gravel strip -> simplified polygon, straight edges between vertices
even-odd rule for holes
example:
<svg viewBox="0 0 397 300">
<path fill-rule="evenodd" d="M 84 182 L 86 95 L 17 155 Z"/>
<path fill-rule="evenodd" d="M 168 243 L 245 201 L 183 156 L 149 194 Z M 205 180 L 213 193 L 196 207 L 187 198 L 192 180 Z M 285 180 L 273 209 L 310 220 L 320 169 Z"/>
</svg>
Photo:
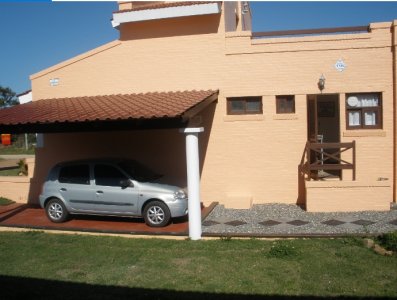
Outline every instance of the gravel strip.
<svg viewBox="0 0 397 300">
<path fill-rule="evenodd" d="M 306 212 L 296 205 L 280 204 L 264 204 L 260 205 L 255 205 L 250 209 L 227 209 L 222 205 L 216 206 L 203 222 L 202 229 L 203 233 L 219 234 L 226 234 L 290 235 L 320 235 L 367 234 L 378 234 L 397 230 L 397 210 L 392 210 L 384 212 L 373 211 L 351 212 L 325 213 L 314 213 Z M 236 221 L 245 222 L 246 224 L 236 226 L 225 224 L 232 221 Z M 276 222 L 270 222 L 275 221 L 280 223 L 270 226 L 263 225 L 259 222 L 267 222 L 272 224 Z M 208 221 L 220 223 L 210 226 L 203 225 L 212 223 Z M 395 221 L 394 224 L 390 224 L 391 221 Z M 325 225 L 323 222 L 329 222 Z M 337 224 L 333 226 L 329 224 Z"/>
</svg>

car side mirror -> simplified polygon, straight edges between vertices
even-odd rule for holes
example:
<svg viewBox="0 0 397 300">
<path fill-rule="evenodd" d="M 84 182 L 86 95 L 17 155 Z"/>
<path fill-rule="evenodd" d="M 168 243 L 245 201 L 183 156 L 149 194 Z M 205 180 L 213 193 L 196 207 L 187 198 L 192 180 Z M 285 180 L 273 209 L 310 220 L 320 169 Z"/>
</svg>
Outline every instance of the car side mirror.
<svg viewBox="0 0 397 300">
<path fill-rule="evenodd" d="M 129 179 L 125 180 L 121 180 L 120 182 L 120 186 L 124 189 L 128 187 L 134 187 L 134 186 L 133 182 Z"/>
</svg>

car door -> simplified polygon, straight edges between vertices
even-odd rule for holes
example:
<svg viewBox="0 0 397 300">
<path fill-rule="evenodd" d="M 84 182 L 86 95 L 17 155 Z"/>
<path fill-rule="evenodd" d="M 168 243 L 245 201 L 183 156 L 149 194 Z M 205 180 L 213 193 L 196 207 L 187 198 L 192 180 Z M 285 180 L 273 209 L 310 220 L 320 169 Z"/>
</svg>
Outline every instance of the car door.
<svg viewBox="0 0 397 300">
<path fill-rule="evenodd" d="M 97 163 L 94 167 L 94 195 L 97 211 L 102 213 L 113 214 L 118 214 L 135 215 L 137 212 L 137 203 L 138 205 L 139 192 L 136 187 L 131 186 L 127 187 L 123 187 L 121 183 L 129 179 L 119 168 L 113 165 Z"/>
<path fill-rule="evenodd" d="M 92 186 L 90 183 L 90 173 L 89 164 L 77 164 L 67 165 L 61 166 L 59 171 L 58 182 L 59 192 L 69 207 L 74 211 L 79 211 L 86 212 L 95 210 L 95 205 L 93 202 L 93 196 Z"/>
</svg>

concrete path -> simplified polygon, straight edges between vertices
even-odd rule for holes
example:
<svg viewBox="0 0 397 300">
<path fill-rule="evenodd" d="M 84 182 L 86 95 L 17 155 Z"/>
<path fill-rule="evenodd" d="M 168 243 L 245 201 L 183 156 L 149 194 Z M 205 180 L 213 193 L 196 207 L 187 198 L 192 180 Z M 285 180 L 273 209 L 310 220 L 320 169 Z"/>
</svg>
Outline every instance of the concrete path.
<svg viewBox="0 0 397 300">
<path fill-rule="evenodd" d="M 0 160 L 0 170 L 2 169 L 6 169 L 17 168 L 18 166 L 19 159 L 3 159 L 5 160 Z"/>
<path fill-rule="evenodd" d="M 266 204 L 262 205 L 255 205 L 250 209 L 227 209 L 222 205 L 218 205 L 205 219 L 202 224 L 203 235 L 212 236 L 284 237 L 315 236 L 338 236 L 361 235 L 376 235 L 397 230 L 397 210 L 381 211 L 344 212 L 332 213 L 313 213 L 307 212 L 295 205 L 279 204 Z"/>
</svg>

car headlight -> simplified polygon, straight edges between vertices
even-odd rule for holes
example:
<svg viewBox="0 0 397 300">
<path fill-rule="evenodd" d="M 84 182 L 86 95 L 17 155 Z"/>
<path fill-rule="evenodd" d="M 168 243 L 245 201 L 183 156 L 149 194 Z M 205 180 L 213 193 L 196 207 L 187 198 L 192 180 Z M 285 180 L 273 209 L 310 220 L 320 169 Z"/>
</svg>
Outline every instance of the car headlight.
<svg viewBox="0 0 397 300">
<path fill-rule="evenodd" d="M 182 200 L 187 198 L 187 196 L 185 192 L 186 191 L 180 190 L 176 192 L 175 191 L 174 196 L 173 194 L 175 200 Z"/>
</svg>

